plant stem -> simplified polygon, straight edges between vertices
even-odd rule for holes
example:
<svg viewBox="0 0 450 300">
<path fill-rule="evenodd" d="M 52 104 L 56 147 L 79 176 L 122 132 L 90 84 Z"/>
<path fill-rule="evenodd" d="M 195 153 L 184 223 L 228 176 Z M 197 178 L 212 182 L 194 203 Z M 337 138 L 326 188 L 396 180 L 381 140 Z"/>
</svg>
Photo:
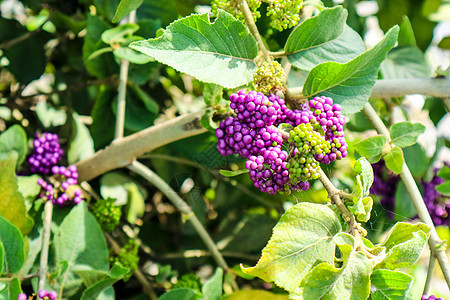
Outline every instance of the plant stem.
<svg viewBox="0 0 450 300">
<path fill-rule="evenodd" d="M 97 152 L 92 156 L 75 164 L 77 165 L 80 181 L 84 180 L 88 181 L 111 170 L 128 166 L 137 157 L 154 149 L 175 141 L 203 133 L 207 131 L 200 123 L 200 119 L 204 113 L 204 110 L 198 112 L 187 114 L 159 124 L 153 126 L 132 135 L 124 137 L 106 148 Z"/>
<path fill-rule="evenodd" d="M 438 247 L 442 242 L 438 236 L 432 220 L 418 188 L 412 175 L 405 162 L 400 176 L 406 187 L 420 220 L 431 228 L 430 235 L 428 242 L 431 250 L 433 254 L 437 259 L 441 268 L 448 286 L 450 289 L 450 273 L 448 259 L 446 255 L 444 247 Z M 368 102 L 363 109 L 363 111 L 367 118 L 379 134 L 383 134 L 390 142 L 390 135 L 387 128 L 371 105 Z"/>
<path fill-rule="evenodd" d="M 447 97 L 450 93 L 450 80 L 443 78 L 435 78 L 433 79 L 426 78 L 422 79 L 399 79 L 377 80 L 372 90 L 370 98 L 384 98 L 399 97 L 414 94 L 420 94 L 443 98 Z M 288 90 L 292 94 L 302 94 L 302 88 L 293 88 Z"/>
<path fill-rule="evenodd" d="M 119 85 L 118 96 L 117 109 L 115 129 L 115 135 L 114 140 L 121 139 L 123 136 L 125 120 L 126 98 L 126 92 L 128 77 L 129 61 L 125 59 L 120 59 L 120 66 Z M 128 21 L 128 23 L 135 23 L 136 10 L 132 10 L 126 19 L 121 21 Z"/>
<path fill-rule="evenodd" d="M 265 61 L 270 62 L 271 60 L 269 53 L 263 42 L 253 18 L 253 16 L 250 10 L 246 1 L 247 0 L 236 0 L 237 4 L 239 8 L 243 14 L 245 21 L 250 32 L 252 34 L 256 41 L 259 49 L 262 56 Z"/>
<path fill-rule="evenodd" d="M 39 273 L 38 290 L 41 290 L 45 288 L 45 283 L 48 267 L 48 254 L 50 239 L 50 235 L 51 229 L 50 231 L 52 217 L 53 205 L 51 201 L 46 201 L 44 208 L 43 230 L 42 237 L 42 244 L 40 262 Z"/>
<path fill-rule="evenodd" d="M 189 258 L 195 258 L 208 256 L 212 256 L 211 252 L 199 249 L 195 249 L 191 250 L 187 250 L 182 252 L 176 253 L 168 253 L 160 256 L 161 259 L 168 259 Z M 249 260 L 253 261 L 257 261 L 260 257 L 259 256 L 249 255 L 244 253 L 228 252 L 222 251 L 221 253 L 223 256 L 236 258 Z"/>
<path fill-rule="evenodd" d="M 424 286 L 423 295 L 427 295 L 430 285 L 433 272 L 435 264 L 435 257 L 432 252 L 431 250 L 430 252 L 429 263 L 427 272 L 427 276 L 426 281 Z"/>
<path fill-rule="evenodd" d="M 144 292 L 149 296 L 151 300 L 157 300 L 158 298 L 150 282 L 149 283 L 145 276 L 138 267 L 133 273 L 136 278 L 141 284 L 143 287 Z M 114 252 L 118 255 L 120 253 L 121 249 L 120 245 L 115 241 L 111 235 L 105 232 L 104 233 L 104 234 Z"/>
<path fill-rule="evenodd" d="M 214 242 L 206 230 L 200 222 L 188 204 L 159 176 L 144 165 L 137 161 L 133 161 L 131 165 L 128 168 L 132 171 L 141 176 L 151 183 L 162 192 L 179 211 L 184 214 L 191 223 L 198 234 L 208 248 L 217 264 L 225 270 L 230 272 L 230 269 Z M 235 282 L 233 288 L 237 290 L 238 288 Z"/>
<path fill-rule="evenodd" d="M 359 234 L 358 224 L 355 219 L 355 216 L 349 211 L 340 197 L 340 193 L 341 191 L 336 188 L 329 179 L 322 169 L 319 169 L 320 178 L 319 178 L 326 190 L 332 202 L 336 205 L 340 212 L 343 218 L 348 224 L 350 233 L 355 234 Z"/>
</svg>

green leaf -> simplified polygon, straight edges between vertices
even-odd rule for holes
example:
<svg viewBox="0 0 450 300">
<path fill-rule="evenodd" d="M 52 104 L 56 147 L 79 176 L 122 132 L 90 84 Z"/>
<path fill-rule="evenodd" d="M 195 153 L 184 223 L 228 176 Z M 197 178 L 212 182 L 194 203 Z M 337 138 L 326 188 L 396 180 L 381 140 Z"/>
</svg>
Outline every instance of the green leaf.
<svg viewBox="0 0 450 300">
<path fill-rule="evenodd" d="M 126 16 L 132 11 L 137 9 L 143 2 L 143 0 L 121 0 L 118 6 L 114 16 L 112 20 L 113 24 L 118 22 Z"/>
<path fill-rule="evenodd" d="M 315 263 L 320 261 L 324 262 L 333 263 L 335 251 L 335 247 L 332 241 L 333 237 L 342 230 L 341 225 L 338 217 L 332 209 L 325 205 L 303 202 L 301 202 L 287 210 L 273 230 L 273 234 L 267 245 L 262 251 L 262 255 L 256 266 L 248 268 L 241 267 L 244 273 L 259 277 L 267 282 L 273 281 L 279 286 L 292 293 L 297 288 L 304 277 Z"/>
<path fill-rule="evenodd" d="M 303 90 L 303 94 L 308 97 L 315 95 L 325 95 L 333 98 L 334 102 L 342 105 L 342 109 L 344 113 L 354 113 L 360 111 L 367 102 L 371 93 L 372 88 L 376 80 L 380 64 L 385 58 L 387 53 L 394 45 L 396 41 L 398 32 L 398 26 L 394 26 L 377 45 L 344 64 L 335 62 L 327 62 L 318 65 L 311 70 L 306 80 Z"/>
<path fill-rule="evenodd" d="M 374 176 L 372 167 L 368 160 L 364 157 L 362 157 L 356 161 L 354 167 L 354 171 L 358 174 L 357 177 L 361 183 L 362 191 L 362 195 L 365 196 L 369 195 L 370 191 L 370 187 L 372 186 L 374 180 Z"/>
<path fill-rule="evenodd" d="M 85 159 L 93 155 L 95 151 L 94 148 L 93 140 L 88 129 L 86 125 L 80 121 L 78 114 L 75 113 L 71 116 L 73 117 L 72 128 L 68 150 L 68 163 L 73 164 L 78 161 Z"/>
<path fill-rule="evenodd" d="M 382 151 L 387 142 L 387 138 L 383 135 L 376 135 L 378 136 L 371 137 L 363 140 L 354 144 L 354 147 L 357 152 L 361 155 L 369 159 L 374 158 L 378 157 L 377 162 L 380 156 L 381 158 Z"/>
<path fill-rule="evenodd" d="M 215 131 L 219 126 L 213 119 L 214 116 L 216 112 L 217 111 L 211 108 L 209 106 L 205 111 L 200 120 L 200 124 L 211 133 L 215 133 Z"/>
<path fill-rule="evenodd" d="M 67 118 L 67 112 L 61 109 L 56 109 L 52 107 L 48 106 L 47 102 L 45 101 L 41 101 L 43 102 L 39 102 L 36 106 L 36 113 L 39 119 L 45 127 L 49 127 L 53 126 L 56 127 L 62 125 L 66 122 Z"/>
<path fill-rule="evenodd" d="M 450 167 L 446 166 L 443 166 L 437 173 L 436 175 L 439 177 L 440 177 L 447 181 L 450 180 Z"/>
<path fill-rule="evenodd" d="M 398 45 L 399 47 L 408 46 L 416 46 L 416 42 L 414 32 L 410 21 L 407 15 L 402 16 L 402 23 L 401 21 L 398 39 Z"/>
<path fill-rule="evenodd" d="M 7 154 L 0 154 L 0 215 L 17 227 L 23 235 L 29 234 L 33 226 L 33 219 L 28 216 L 23 197 L 21 193 L 19 192 L 17 179 L 15 174 L 15 170 L 17 158 L 17 153 L 14 152 Z"/>
<path fill-rule="evenodd" d="M 317 265 L 308 273 L 301 283 L 299 287 L 290 297 L 297 300 L 304 299 L 321 299 L 325 300 L 344 299 L 359 299 L 364 300 L 368 298 L 370 291 L 370 276 L 372 269 L 371 263 L 367 257 L 360 252 L 354 251 L 354 238 L 350 235 L 342 232 L 335 236 L 334 240 L 339 247 L 343 256 L 344 264 L 342 268 L 337 268 L 325 262 Z"/>
<path fill-rule="evenodd" d="M 22 290 L 18 278 L 14 278 L 8 283 L 6 283 L 0 282 L 0 299 L 4 300 L 8 299 L 9 300 L 17 300 L 18 295 L 22 292 Z"/>
<path fill-rule="evenodd" d="M 244 24 L 225 11 L 220 10 L 217 17 L 212 24 L 207 14 L 189 16 L 178 20 L 169 25 L 161 37 L 132 43 L 130 47 L 146 54 L 165 64 L 205 82 L 218 84 L 228 88 L 233 88 L 246 84 L 251 81 L 257 65 L 252 61 L 257 55 L 257 43 Z"/>
<path fill-rule="evenodd" d="M 64 294 L 68 297 L 73 296 L 70 294 L 77 291 L 72 289 L 73 285 L 78 285 L 81 280 L 74 272 L 74 270 L 87 269 L 108 271 L 109 267 L 108 256 L 108 249 L 102 232 L 94 217 L 87 211 L 86 203 L 83 201 L 72 209 L 69 214 L 65 217 L 54 238 L 55 258 L 56 263 L 67 261 L 68 265 L 68 269 L 58 282 L 62 289 L 65 288 Z"/>
<path fill-rule="evenodd" d="M 439 42 L 438 47 L 443 49 L 448 50 L 450 49 L 450 36 L 448 36 L 444 38 Z"/>
<path fill-rule="evenodd" d="M 39 175 L 33 175 L 29 176 L 19 176 L 17 177 L 18 181 L 18 189 L 20 193 L 21 193 L 23 197 L 25 202 L 26 210 L 29 211 L 33 204 L 34 199 L 35 200 L 41 189 L 41 188 L 37 183 L 37 182 L 40 177 Z"/>
<path fill-rule="evenodd" d="M 208 84 L 208 83 L 204 85 L 203 90 L 203 97 L 206 104 L 206 105 L 211 106 L 217 105 L 221 101 L 223 94 L 223 87 L 219 85 L 213 84 Z"/>
<path fill-rule="evenodd" d="M 429 163 L 429 159 L 426 154 L 424 148 L 419 144 L 417 143 L 413 145 L 402 149 L 404 156 L 406 165 L 408 166 L 413 176 L 418 177 L 423 177 L 428 167 Z"/>
<path fill-rule="evenodd" d="M 160 297 L 159 300 L 195 300 L 200 298 L 200 294 L 195 290 L 187 288 L 181 288 L 179 289 L 175 289 L 168 292 L 167 292 Z"/>
<path fill-rule="evenodd" d="M 137 64 L 145 64 L 154 61 L 154 59 L 133 49 L 125 47 L 121 47 L 113 51 L 114 55 L 118 58 L 127 60 L 132 63 Z"/>
<path fill-rule="evenodd" d="M 329 61 L 334 61 L 344 63 L 354 58 L 360 54 L 365 50 L 363 41 L 355 31 L 345 24 L 347 16 L 347 11 L 340 6 L 323 10 L 320 14 L 305 21 L 293 30 L 288 39 L 285 46 L 285 51 L 291 64 L 301 69 L 310 70 L 316 65 Z"/>
<path fill-rule="evenodd" d="M 395 210 L 395 214 L 394 216 L 396 220 L 407 220 L 417 215 L 417 213 L 410 196 L 403 182 L 404 181 L 399 181 L 395 190 L 395 204 L 394 206 Z"/>
<path fill-rule="evenodd" d="M 145 212 L 145 200 L 137 185 L 134 183 L 127 183 L 123 185 L 127 191 L 128 196 L 128 200 L 126 218 L 129 223 L 134 224 L 138 218 L 142 217 Z"/>
<path fill-rule="evenodd" d="M 0 135 L 0 153 L 4 153 L 14 151 L 16 151 L 18 155 L 18 159 L 17 163 L 19 167 L 24 161 L 28 150 L 27 143 L 27 138 L 25 130 L 19 125 L 15 124 L 9 128 Z"/>
<path fill-rule="evenodd" d="M 425 126 L 419 123 L 401 122 L 402 123 L 397 123 L 392 126 L 390 130 L 392 142 L 396 145 L 403 148 L 404 147 L 410 146 L 416 143 L 418 136 L 425 132 Z"/>
<path fill-rule="evenodd" d="M 389 270 L 385 269 L 379 269 L 373 271 L 370 278 L 372 286 L 372 292 L 371 294 L 372 300 L 411 300 L 411 297 L 409 295 L 410 291 L 414 278 L 411 276 L 402 272 Z"/>
<path fill-rule="evenodd" d="M 203 295 L 203 299 L 208 300 L 220 300 L 222 293 L 222 287 L 223 271 L 221 268 L 217 268 L 214 275 L 209 279 L 207 280 L 203 286 L 202 291 Z"/>
<path fill-rule="evenodd" d="M 387 153 L 383 155 L 383 159 L 385 160 L 386 166 L 389 170 L 393 171 L 395 174 L 399 174 L 402 172 L 404 161 L 403 152 L 401 148 L 396 146 L 395 146 Z"/>
<path fill-rule="evenodd" d="M 246 173 L 250 172 L 249 171 L 248 169 L 241 169 L 243 170 L 238 170 L 234 171 L 230 170 L 219 170 L 220 174 L 226 177 L 232 177 L 240 175 Z"/>
<path fill-rule="evenodd" d="M 437 186 L 436 185 L 436 190 L 440 193 L 447 196 L 450 196 L 450 181 L 443 183 Z"/>
<path fill-rule="evenodd" d="M 117 172 L 110 172 L 103 175 L 100 180 L 100 193 L 104 199 L 109 198 L 113 198 L 117 199 L 115 203 L 117 205 L 125 205 L 128 201 L 128 189 L 124 186 L 128 183 L 132 183 L 138 186 L 143 198 L 146 198 L 146 193 L 145 189 L 136 182 L 130 177 L 116 171 Z"/>
<path fill-rule="evenodd" d="M 359 198 L 355 205 L 347 207 L 352 213 L 356 215 L 358 220 L 361 222 L 367 222 L 370 218 L 371 212 L 373 205 L 373 199 L 370 197 Z"/>
<path fill-rule="evenodd" d="M 288 295 L 284 294 L 276 294 L 268 291 L 252 289 L 253 290 L 242 290 L 232 293 L 234 294 L 224 296 L 222 300 L 256 300 L 254 299 L 261 300 L 288 300 Z"/>
<path fill-rule="evenodd" d="M 0 215 L 0 243 L 3 248 L 4 252 L 3 251 L 4 264 L 2 269 L 0 269 L 0 274 L 14 274 L 19 272 L 22 267 L 24 263 L 25 256 L 24 243 L 22 236 L 17 227 L 12 224 L 2 217 Z"/>
<path fill-rule="evenodd" d="M 130 36 L 134 33 L 139 30 L 139 25 L 135 24 L 128 23 L 121 25 L 111 28 L 104 31 L 101 36 L 102 41 L 107 44 L 111 44 L 124 42 L 126 38 Z"/>
<path fill-rule="evenodd" d="M 113 268 L 109 272 L 105 272 L 103 278 L 92 285 L 91 285 L 84 291 L 82 295 L 81 300 L 96 300 L 100 294 L 113 285 L 117 281 L 122 279 L 124 275 L 130 271 L 127 269 L 122 267 L 118 264 L 114 264 Z"/>
<path fill-rule="evenodd" d="M 143 103 L 146 109 L 150 112 L 154 114 L 158 114 L 159 110 L 159 106 L 157 102 L 147 93 L 143 90 L 136 84 L 129 84 L 129 86 L 132 91 L 136 97 L 137 98 Z"/>
<path fill-rule="evenodd" d="M 394 269 L 409 266 L 415 263 L 418 259 L 427 243 L 430 227 L 423 223 L 412 224 L 403 222 L 398 222 L 389 232 L 386 240 L 379 245 L 386 247 L 387 256 L 375 267 L 378 268 L 383 268 Z"/>
<path fill-rule="evenodd" d="M 0 274 L 2 274 L 4 260 L 4 256 L 3 243 L 0 243 Z"/>
<path fill-rule="evenodd" d="M 381 72 L 384 79 L 392 79 L 415 78 L 425 78 L 429 77 L 431 73 L 431 69 L 427 62 L 424 54 L 421 50 L 416 47 L 399 47 L 393 49 L 389 52 L 385 61 L 381 65 Z"/>
</svg>

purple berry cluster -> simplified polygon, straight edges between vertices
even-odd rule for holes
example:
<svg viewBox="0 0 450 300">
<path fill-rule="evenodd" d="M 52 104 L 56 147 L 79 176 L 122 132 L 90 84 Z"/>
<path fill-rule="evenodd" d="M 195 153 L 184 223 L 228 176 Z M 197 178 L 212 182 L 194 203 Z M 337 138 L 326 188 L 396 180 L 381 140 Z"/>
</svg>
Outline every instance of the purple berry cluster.
<svg viewBox="0 0 450 300">
<path fill-rule="evenodd" d="M 444 179 L 436 175 L 439 169 L 434 169 L 434 176 L 430 182 L 422 182 L 423 190 L 423 198 L 431 217 L 433 221 L 436 226 L 441 225 L 450 225 L 450 197 L 441 194 L 437 191 L 435 187 L 445 182 Z"/>
<path fill-rule="evenodd" d="M 442 298 L 438 298 L 434 295 L 426 296 L 428 295 L 422 295 L 421 300 L 446 300 Z"/>
<path fill-rule="evenodd" d="M 374 175 L 374 181 L 372 186 L 369 191 L 374 195 L 380 196 L 380 203 L 383 208 L 387 210 L 388 217 L 392 220 L 394 219 L 395 199 L 395 191 L 397 187 L 397 184 L 400 179 L 400 177 L 394 174 L 386 168 L 383 160 L 380 160 L 379 162 L 372 164 Z"/>
<path fill-rule="evenodd" d="M 49 300 L 56 300 L 57 298 L 57 293 L 54 291 L 47 292 L 46 290 L 40 290 L 38 293 L 38 299 Z M 21 300 L 34 299 L 34 295 L 29 297 L 24 293 L 20 293 L 17 298 L 17 300 Z"/>
<path fill-rule="evenodd" d="M 332 99 L 325 97 L 317 97 L 301 109 L 292 110 L 287 107 L 283 99 L 273 94 L 266 96 L 259 92 L 251 91 L 247 93 L 240 91 L 230 96 L 230 106 L 237 116 L 225 119 L 216 130 L 218 141 L 217 147 L 220 154 L 224 156 L 236 154 L 248 159 L 245 165 L 255 186 L 263 192 L 273 194 L 277 192 L 286 193 L 295 190 L 306 190 L 310 187 L 307 180 L 298 182 L 290 180 L 289 161 L 299 151 L 294 149 L 285 150 L 283 143 L 288 138 L 276 127 L 284 123 L 294 126 L 310 123 L 315 124 L 327 141 L 332 143 L 332 153 L 323 153 L 319 158 L 321 162 L 327 163 L 346 156 L 346 144 L 343 131 L 344 117 L 340 114 L 340 105 L 332 105 Z M 314 110 L 309 109 L 312 105 Z M 287 148 L 293 145 L 288 144 Z"/>
<path fill-rule="evenodd" d="M 76 166 L 70 165 L 69 167 L 59 166 L 53 166 L 51 170 L 52 174 L 55 177 L 56 181 L 55 185 L 48 183 L 43 179 L 41 178 L 38 180 L 38 184 L 42 187 L 40 197 L 41 198 L 52 201 L 53 204 L 58 204 L 59 206 L 63 206 L 68 205 L 72 200 L 75 205 L 82 201 L 82 191 L 78 188 L 75 187 L 77 183 L 78 175 Z"/>
<path fill-rule="evenodd" d="M 30 171 L 33 173 L 45 174 L 49 174 L 52 167 L 54 166 L 61 160 L 63 152 L 61 148 L 56 134 L 48 133 L 43 133 L 42 135 L 35 134 L 35 138 L 33 142 L 33 151 L 31 155 L 28 160 L 30 167 Z"/>
</svg>

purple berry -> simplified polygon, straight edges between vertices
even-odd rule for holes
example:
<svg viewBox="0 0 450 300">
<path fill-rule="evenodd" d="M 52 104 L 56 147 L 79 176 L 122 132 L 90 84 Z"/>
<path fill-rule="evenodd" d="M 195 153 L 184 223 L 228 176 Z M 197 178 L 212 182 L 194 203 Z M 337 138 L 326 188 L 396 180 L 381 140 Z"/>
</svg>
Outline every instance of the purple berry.
<svg viewBox="0 0 450 300">
<path fill-rule="evenodd" d="M 17 300 L 27 300 L 27 295 L 24 293 L 20 293 L 17 298 Z"/>
<path fill-rule="evenodd" d="M 52 300 L 56 300 L 57 298 L 57 293 L 55 291 L 51 291 L 48 293 L 48 297 Z"/>
<path fill-rule="evenodd" d="M 43 298 L 47 296 L 48 294 L 49 293 L 45 290 L 43 289 L 38 292 L 38 297 L 42 299 Z"/>
</svg>

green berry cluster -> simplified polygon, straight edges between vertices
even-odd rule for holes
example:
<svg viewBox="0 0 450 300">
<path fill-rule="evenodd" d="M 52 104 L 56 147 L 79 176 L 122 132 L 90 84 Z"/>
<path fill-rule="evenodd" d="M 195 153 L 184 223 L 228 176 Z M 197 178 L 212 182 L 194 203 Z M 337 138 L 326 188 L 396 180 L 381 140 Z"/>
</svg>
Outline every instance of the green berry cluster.
<svg viewBox="0 0 450 300">
<path fill-rule="evenodd" d="M 295 26 L 300 20 L 300 12 L 302 5 L 303 0 L 271 0 L 268 8 L 267 9 L 267 16 L 270 16 L 271 20 L 270 26 L 280 31 Z"/>
<path fill-rule="evenodd" d="M 188 273 L 181 276 L 171 289 L 188 288 L 193 289 L 199 291 L 200 293 L 202 286 L 200 279 L 197 275 L 192 273 Z"/>
<path fill-rule="evenodd" d="M 266 95 L 280 91 L 284 90 L 283 84 L 284 78 L 284 71 L 281 65 L 276 61 L 270 62 L 263 62 L 261 66 L 257 70 L 254 75 L 252 83 L 254 87 L 254 90 L 261 92 Z"/>
<path fill-rule="evenodd" d="M 92 212 L 96 219 L 99 224 L 103 230 L 110 232 L 118 225 L 122 214 L 120 207 L 114 204 L 117 199 L 109 198 L 104 200 L 100 200 L 95 203 L 92 208 Z"/>
<path fill-rule="evenodd" d="M 295 184 L 299 182 L 305 182 L 311 179 L 318 179 L 320 176 L 318 172 L 320 169 L 320 165 L 314 157 L 323 157 L 323 155 L 330 152 L 331 148 L 331 144 L 323 138 L 323 134 L 315 130 L 313 125 L 310 123 L 302 123 L 289 132 L 288 142 L 295 144 L 297 150 L 287 165 L 290 180 Z"/>
<path fill-rule="evenodd" d="M 218 12 L 218 9 L 222 9 L 226 11 L 234 16 L 240 20 L 244 22 L 244 18 L 242 13 L 237 6 L 237 5 L 234 0 L 213 0 L 211 3 L 211 10 L 213 14 L 217 16 Z M 257 19 L 261 16 L 259 11 L 258 10 L 261 4 L 261 0 L 247 0 L 247 3 L 252 13 L 255 23 Z"/>
<path fill-rule="evenodd" d="M 125 268 L 130 270 L 126 275 L 125 273 L 123 280 L 128 281 L 131 276 L 132 276 L 133 272 L 137 269 L 139 261 L 138 250 L 138 245 L 135 240 L 129 239 L 127 243 L 123 246 L 120 252 L 117 256 L 109 258 L 112 264 L 117 262 Z"/>
</svg>

